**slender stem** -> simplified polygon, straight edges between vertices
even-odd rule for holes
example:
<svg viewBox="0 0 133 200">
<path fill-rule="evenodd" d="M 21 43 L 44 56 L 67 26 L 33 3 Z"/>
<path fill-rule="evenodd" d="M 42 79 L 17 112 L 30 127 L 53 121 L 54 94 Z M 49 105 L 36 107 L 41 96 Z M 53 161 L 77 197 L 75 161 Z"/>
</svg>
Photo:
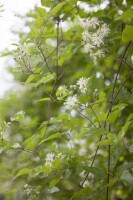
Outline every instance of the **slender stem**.
<svg viewBox="0 0 133 200">
<path fill-rule="evenodd" d="M 47 67 L 51 74 L 52 72 L 47 62 L 47 60 L 41 47 L 40 45 L 39 47 L 38 47 L 40 51 L 44 61 L 45 62 Z"/>
<path fill-rule="evenodd" d="M 131 44 L 131 41 L 130 41 L 127 46 L 122 56 L 118 69 L 115 79 L 115 81 L 113 87 L 112 93 L 111 96 L 111 100 L 113 100 L 114 92 L 116 85 L 119 74 L 122 66 L 123 61 L 127 51 Z"/>
<path fill-rule="evenodd" d="M 108 112 L 106 118 L 104 125 L 106 128 L 106 123 L 109 116 L 112 111 L 112 108 L 114 104 L 115 100 L 117 97 L 119 93 L 123 87 L 124 85 L 130 77 L 132 75 L 133 71 L 131 72 L 121 85 L 116 94 L 114 98 L 114 93 L 117 81 L 121 68 L 124 58 L 129 47 L 131 43 L 131 41 L 130 41 L 127 46 L 124 52 L 120 62 L 118 70 L 116 75 L 115 80 L 113 87 L 112 95 L 111 96 L 110 107 Z M 106 195 L 106 200 L 110 199 L 109 198 L 109 187 L 108 185 L 110 181 L 110 169 L 111 153 L 111 147 L 109 144 L 108 149 L 108 167 L 107 180 Z M 112 126 L 109 126 L 109 132 L 111 127 Z"/>
<path fill-rule="evenodd" d="M 81 112 L 77 110 L 78 113 L 84 117 L 96 128 L 97 128 L 95 124 L 85 115 L 81 113 Z"/>
<path fill-rule="evenodd" d="M 100 122 L 96 113 L 92 106 L 90 104 L 90 107 L 96 118 L 98 122 L 99 126 L 100 127 L 101 127 Z"/>
<path fill-rule="evenodd" d="M 56 33 L 57 37 L 56 38 L 56 47 L 57 45 L 56 52 L 56 58 L 57 56 L 56 63 L 56 77 L 58 77 L 58 61 L 59 47 L 59 29 L 60 21 L 60 17 L 58 16 L 57 24 Z"/>
<path fill-rule="evenodd" d="M 108 149 L 108 167 L 107 178 L 107 182 L 106 195 L 106 200 L 110 199 L 109 198 L 109 189 L 108 184 L 110 181 L 110 168 L 111 154 L 111 147 L 109 144 Z"/>
<path fill-rule="evenodd" d="M 133 73 L 133 71 L 132 71 L 123 82 L 117 92 L 113 100 L 113 104 L 114 103 L 119 93 L 127 81 L 131 76 Z"/>
<path fill-rule="evenodd" d="M 91 168 L 93 166 L 97 153 L 99 149 L 99 145 L 96 149 L 95 153 L 90 166 Z M 85 177 L 83 181 L 80 185 L 82 188 L 85 182 L 89 176 L 90 172 L 88 172 Z M 100 142 L 102 138 L 102 136 L 101 134 L 99 141 Z"/>
</svg>

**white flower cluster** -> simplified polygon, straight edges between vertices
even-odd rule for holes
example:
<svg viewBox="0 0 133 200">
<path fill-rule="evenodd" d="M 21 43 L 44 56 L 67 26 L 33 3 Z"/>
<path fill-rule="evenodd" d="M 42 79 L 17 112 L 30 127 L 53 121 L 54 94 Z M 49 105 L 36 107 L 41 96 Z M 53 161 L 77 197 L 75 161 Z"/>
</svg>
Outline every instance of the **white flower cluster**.
<svg viewBox="0 0 133 200">
<path fill-rule="evenodd" d="M 69 96 L 66 100 L 64 104 L 67 110 L 71 110 L 77 107 L 78 107 L 79 102 L 76 95 L 72 95 L 74 96 Z"/>
<path fill-rule="evenodd" d="M 24 189 L 25 194 L 30 195 L 32 193 L 32 189 L 30 185 L 29 184 L 25 184 L 24 186 L 25 190 Z"/>
<path fill-rule="evenodd" d="M 90 54 L 90 56 L 95 64 L 97 64 L 97 59 L 99 58 L 103 58 L 104 56 L 104 52 L 105 51 L 101 50 L 101 46 L 104 45 L 104 41 L 105 37 L 107 37 L 110 31 L 110 30 L 107 24 L 106 23 L 102 23 L 95 17 L 91 18 L 89 18 L 85 20 L 81 23 L 81 25 L 84 29 L 83 33 L 82 34 L 82 39 L 85 51 Z"/>
<path fill-rule="evenodd" d="M 87 83 L 88 85 L 89 78 L 83 78 L 83 77 L 79 79 L 76 84 L 79 88 L 82 93 L 86 93 L 87 91 Z"/>
<path fill-rule="evenodd" d="M 51 168 L 52 164 L 53 160 L 54 160 L 55 154 L 54 153 L 51 153 L 47 154 L 45 161 L 46 161 L 45 165 L 49 165 Z"/>
<path fill-rule="evenodd" d="M 76 83 L 76 85 L 72 85 L 70 86 L 71 92 L 68 93 L 71 94 L 75 91 L 73 90 L 76 90 L 77 88 L 79 89 L 81 93 L 85 94 L 87 92 L 87 88 L 88 82 L 90 78 L 85 78 L 81 77 L 83 78 L 79 78 Z M 72 110 L 79 107 L 80 103 L 77 97 L 77 95 L 71 95 L 66 99 L 64 104 L 66 109 L 68 110 Z"/>
<path fill-rule="evenodd" d="M 55 154 L 53 153 L 48 153 L 45 160 L 45 162 L 46 160 L 45 165 L 47 165 L 51 167 L 52 167 L 52 164 L 55 158 L 59 159 L 63 159 L 65 157 L 62 153 L 58 153 L 55 157 Z"/>
</svg>

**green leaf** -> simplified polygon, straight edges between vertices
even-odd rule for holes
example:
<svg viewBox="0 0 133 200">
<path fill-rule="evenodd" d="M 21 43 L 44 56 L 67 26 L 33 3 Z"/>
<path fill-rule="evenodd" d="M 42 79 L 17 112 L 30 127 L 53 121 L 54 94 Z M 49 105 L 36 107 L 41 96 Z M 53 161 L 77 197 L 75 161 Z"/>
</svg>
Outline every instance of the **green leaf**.
<svg viewBox="0 0 133 200">
<path fill-rule="evenodd" d="M 121 19 L 124 19 L 133 18 L 133 10 L 129 10 L 125 11 L 121 16 Z"/>
<path fill-rule="evenodd" d="M 132 41 L 133 41 L 133 26 L 127 25 L 126 26 L 122 33 L 122 41 L 125 43 Z"/>
<path fill-rule="evenodd" d="M 13 179 L 14 181 L 14 179 L 23 175 L 28 174 L 30 173 L 32 169 L 26 168 L 24 168 L 20 170 Z"/>
<path fill-rule="evenodd" d="M 36 5 L 35 9 L 41 17 L 44 17 L 46 13 L 45 9 L 37 6 Z"/>
<path fill-rule="evenodd" d="M 112 140 L 110 139 L 106 139 L 102 141 L 101 141 L 95 144 L 98 146 L 103 146 L 106 145 L 104 146 L 110 145 L 114 145 L 116 143 Z"/>
<path fill-rule="evenodd" d="M 60 180 L 60 178 L 56 179 L 54 179 L 50 182 L 49 186 L 50 190 L 56 185 L 57 185 L 57 184 Z"/>
<path fill-rule="evenodd" d="M 55 79 L 55 73 L 49 73 L 47 74 L 46 74 L 38 81 L 37 82 L 35 85 L 35 87 L 37 87 L 42 84 L 44 84 L 50 82 L 50 81 Z"/>
<path fill-rule="evenodd" d="M 110 114 L 107 120 L 109 124 L 110 123 L 113 123 L 115 121 L 121 110 L 117 110 L 115 111 L 110 113 Z"/>
<path fill-rule="evenodd" d="M 39 36 L 40 32 L 39 30 L 35 28 L 31 28 L 30 34 L 29 32 L 30 37 L 35 38 L 37 38 Z"/>
<path fill-rule="evenodd" d="M 115 134 L 113 133 L 108 133 L 108 139 L 112 139 L 113 140 L 117 138 Z"/>
<path fill-rule="evenodd" d="M 119 181 L 119 177 L 114 177 L 116 178 L 111 179 L 109 183 L 108 184 L 107 183 L 108 187 L 112 187 L 115 183 Z"/>
<path fill-rule="evenodd" d="M 24 111 L 20 111 L 16 113 L 15 113 L 14 117 L 11 117 L 11 121 L 16 121 L 20 122 L 24 120 L 25 111 L 24 113 Z"/>
<path fill-rule="evenodd" d="M 61 133 L 57 132 L 59 133 L 56 133 L 43 140 L 39 143 L 39 145 L 47 141 L 59 138 L 61 138 Z"/>
<path fill-rule="evenodd" d="M 41 0 L 41 5 L 43 6 L 50 7 L 53 1 L 49 0 Z"/>
<path fill-rule="evenodd" d="M 126 186 L 126 187 L 130 188 L 129 187 L 133 188 L 133 181 L 131 173 L 128 171 L 124 171 L 121 177 L 120 178 L 121 182 L 122 180 Z"/>
<path fill-rule="evenodd" d="M 50 98 L 43 98 L 36 101 L 36 102 L 49 101 L 50 101 Z"/>
<path fill-rule="evenodd" d="M 105 135 L 107 132 L 105 128 L 101 127 L 102 128 L 90 128 L 89 130 L 89 134 L 94 134 Z"/>
<path fill-rule="evenodd" d="M 50 171 L 50 166 L 46 165 L 45 166 L 41 166 L 40 169 L 41 172 L 46 173 L 50 173 L 51 169 Z"/>
<path fill-rule="evenodd" d="M 60 114 L 57 118 L 57 120 L 68 120 L 69 118 L 69 114 L 65 113 Z"/>
<path fill-rule="evenodd" d="M 78 191 L 74 193 L 73 197 L 78 197 L 79 200 L 79 197 L 83 196 L 87 197 L 85 196 L 90 193 L 91 191 L 92 193 L 92 189 L 88 187 L 87 187 L 83 188 L 83 189 Z"/>
<path fill-rule="evenodd" d="M 126 103 L 130 100 L 131 96 L 130 92 L 125 88 L 122 88 L 118 96 L 119 100 L 121 100 L 121 101 Z"/>
<path fill-rule="evenodd" d="M 102 178 L 106 177 L 106 171 L 100 168 L 96 167 L 88 167 L 87 170 L 91 173 L 98 177 L 98 178 Z"/>
<path fill-rule="evenodd" d="M 61 190 L 59 188 L 55 186 L 56 187 L 54 187 L 48 192 L 52 193 L 59 192 Z"/>
<path fill-rule="evenodd" d="M 59 168 L 61 161 L 60 159 L 55 159 L 52 164 L 52 168 L 55 169 L 59 169 Z"/>
<path fill-rule="evenodd" d="M 121 5 L 122 5 L 123 0 L 115 0 L 116 4 Z"/>
<path fill-rule="evenodd" d="M 124 150 L 125 148 L 125 146 L 121 146 L 117 145 L 117 149 L 116 146 L 112 147 L 112 151 L 111 160 L 111 165 L 113 169 L 116 165 L 120 156 Z"/>
<path fill-rule="evenodd" d="M 92 76 L 89 81 L 90 83 L 90 89 L 93 91 L 95 91 L 95 89 L 98 89 L 98 91 L 103 90 L 103 87 L 104 81 L 103 77 L 101 77 L 97 78 L 96 76 Z"/>
<path fill-rule="evenodd" d="M 26 81 L 26 83 L 30 83 L 35 79 L 35 75 L 33 74 L 31 74 Z"/>
<path fill-rule="evenodd" d="M 125 163 L 117 168 L 117 174 L 120 175 L 124 172 L 123 171 L 127 170 L 133 167 L 133 162 L 127 162 L 129 163 Z"/>
<path fill-rule="evenodd" d="M 61 9 L 66 3 L 67 2 L 60 2 L 58 5 L 51 10 L 50 15 L 55 16 Z"/>
<path fill-rule="evenodd" d="M 125 135 L 129 127 L 133 122 L 133 121 L 129 122 L 128 122 L 123 126 L 118 135 L 118 139 L 120 139 L 121 140 Z"/>
</svg>

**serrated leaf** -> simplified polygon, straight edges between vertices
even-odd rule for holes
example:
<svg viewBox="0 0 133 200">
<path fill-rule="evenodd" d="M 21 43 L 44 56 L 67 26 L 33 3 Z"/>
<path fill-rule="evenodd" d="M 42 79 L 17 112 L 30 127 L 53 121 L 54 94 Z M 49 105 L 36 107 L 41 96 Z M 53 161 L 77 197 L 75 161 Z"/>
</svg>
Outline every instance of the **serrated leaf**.
<svg viewBox="0 0 133 200">
<path fill-rule="evenodd" d="M 126 26 L 122 33 L 122 41 L 125 43 L 132 41 L 133 41 L 133 26 L 127 25 Z"/>
<path fill-rule="evenodd" d="M 24 168 L 20 170 L 13 179 L 14 181 L 14 179 L 23 175 L 28 174 L 33 170 L 28 168 Z"/>
<path fill-rule="evenodd" d="M 66 3 L 67 2 L 60 2 L 57 6 L 52 9 L 50 13 L 51 16 L 55 16 L 61 9 Z"/>
<path fill-rule="evenodd" d="M 133 18 L 133 10 L 129 10 L 125 11 L 121 16 L 121 19 L 124 19 Z"/>
<path fill-rule="evenodd" d="M 36 102 L 49 101 L 50 101 L 50 98 L 43 98 L 36 101 Z"/>
<path fill-rule="evenodd" d="M 116 119 L 120 112 L 120 110 L 116 110 L 116 111 L 110 113 L 110 114 L 107 120 L 109 124 L 110 123 L 113 123 Z"/>
<path fill-rule="evenodd" d="M 35 85 L 35 87 L 37 87 L 42 84 L 44 84 L 50 82 L 50 81 L 55 79 L 55 73 L 49 73 L 47 74 L 46 74 L 38 81 L 37 82 Z"/>
<path fill-rule="evenodd" d="M 61 138 L 61 133 L 57 132 L 59 133 L 56 133 L 43 140 L 39 143 L 39 145 L 47 141 L 59 138 Z"/>
</svg>

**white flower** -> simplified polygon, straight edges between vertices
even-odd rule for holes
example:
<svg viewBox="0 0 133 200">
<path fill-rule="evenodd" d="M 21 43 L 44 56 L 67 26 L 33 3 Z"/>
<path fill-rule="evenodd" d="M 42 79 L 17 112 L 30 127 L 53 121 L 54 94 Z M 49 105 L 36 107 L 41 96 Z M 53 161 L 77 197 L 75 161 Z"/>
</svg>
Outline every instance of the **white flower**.
<svg viewBox="0 0 133 200">
<path fill-rule="evenodd" d="M 56 157 L 57 158 L 59 159 L 63 159 L 65 157 L 62 153 L 58 153 Z"/>
<path fill-rule="evenodd" d="M 100 36 L 104 38 L 105 37 L 107 37 L 107 36 L 110 32 L 110 30 L 107 24 L 104 23 L 104 25 L 103 23 L 97 32 L 99 35 L 102 35 Z"/>
<path fill-rule="evenodd" d="M 51 168 L 52 164 L 53 160 L 54 160 L 55 154 L 54 153 L 51 153 L 47 154 L 45 161 L 46 159 L 46 165 L 49 165 Z"/>
<path fill-rule="evenodd" d="M 81 25 L 84 29 L 83 33 L 82 34 L 82 44 L 83 42 L 85 52 L 89 53 L 90 56 L 94 63 L 94 64 L 98 64 L 97 63 L 98 58 L 102 58 L 104 57 L 104 53 L 101 49 L 101 48 L 104 44 L 105 37 L 107 37 L 110 31 L 110 30 L 107 24 L 105 23 L 100 22 L 96 17 L 92 17 L 94 18 L 89 18 L 83 21 Z"/>
<path fill-rule="evenodd" d="M 75 90 L 76 90 L 77 86 L 75 85 L 70 85 L 70 89 Z"/>
<path fill-rule="evenodd" d="M 88 43 L 87 42 L 84 46 L 84 47 L 85 52 L 89 53 L 88 52 L 90 53 L 94 51 L 92 50 L 96 47 L 92 44 Z"/>
<path fill-rule="evenodd" d="M 87 180 L 86 180 L 83 185 L 83 187 L 88 187 L 90 184 L 91 183 Z"/>
<path fill-rule="evenodd" d="M 96 51 L 94 55 L 100 58 L 103 58 L 105 55 L 104 51 L 99 49 L 99 50 Z"/>
<path fill-rule="evenodd" d="M 91 18 L 89 18 L 85 20 L 81 23 L 81 26 L 86 29 L 91 28 L 96 29 L 96 26 L 99 25 L 99 20 L 95 17 Z"/>
<path fill-rule="evenodd" d="M 82 93 L 86 93 L 87 91 L 87 86 L 89 79 L 90 78 L 83 78 L 83 77 L 79 79 L 76 84 L 78 85 L 80 90 Z"/>
<path fill-rule="evenodd" d="M 64 104 L 66 108 L 66 109 L 71 110 L 76 107 L 78 106 L 79 102 L 76 96 L 76 95 L 72 96 L 69 96 L 66 100 Z"/>
<path fill-rule="evenodd" d="M 92 35 L 87 31 L 89 30 L 85 30 L 82 34 L 82 38 L 84 45 L 86 42 L 90 42 L 91 40 Z"/>
<path fill-rule="evenodd" d="M 102 43 L 103 45 L 103 42 L 104 44 L 103 39 L 101 36 L 96 33 L 95 32 L 92 36 L 92 42 L 94 46 L 100 47 Z"/>
</svg>

